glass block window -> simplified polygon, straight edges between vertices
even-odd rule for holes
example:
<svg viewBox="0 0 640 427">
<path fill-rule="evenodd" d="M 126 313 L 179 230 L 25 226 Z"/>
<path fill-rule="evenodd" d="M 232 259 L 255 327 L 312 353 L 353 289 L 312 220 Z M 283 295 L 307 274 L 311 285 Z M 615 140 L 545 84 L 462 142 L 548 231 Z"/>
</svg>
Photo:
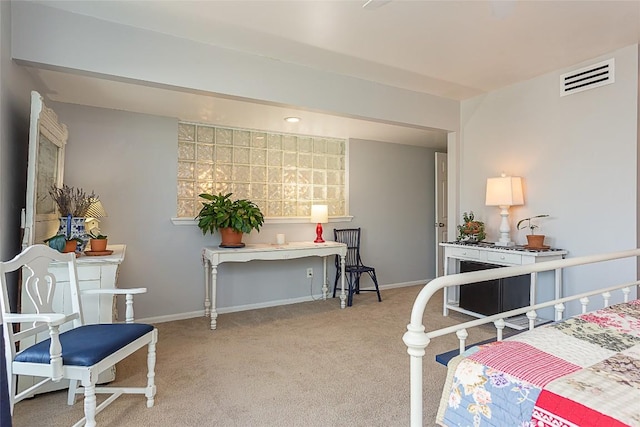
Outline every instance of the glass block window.
<svg viewBox="0 0 640 427">
<path fill-rule="evenodd" d="M 192 218 L 196 216 L 201 206 L 200 193 L 233 193 L 232 199 L 246 198 L 256 203 L 267 217 L 310 217 L 312 204 L 327 204 L 330 216 L 346 216 L 345 168 L 346 140 L 341 139 L 274 133 L 252 130 L 219 127 L 210 125 L 178 122 L 177 217 Z"/>
</svg>

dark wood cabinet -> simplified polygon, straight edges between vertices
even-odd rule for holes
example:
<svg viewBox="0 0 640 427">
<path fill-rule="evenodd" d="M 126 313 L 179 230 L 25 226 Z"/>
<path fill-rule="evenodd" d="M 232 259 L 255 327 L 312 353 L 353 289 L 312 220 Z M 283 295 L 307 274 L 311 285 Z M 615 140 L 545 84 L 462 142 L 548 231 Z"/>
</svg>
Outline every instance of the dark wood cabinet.
<svg viewBox="0 0 640 427">
<path fill-rule="evenodd" d="M 522 275 L 506 278 L 474 283 L 462 286 L 460 288 L 459 304 L 460 308 L 484 315 L 491 315 L 523 307 L 529 305 L 530 295 L 530 275 Z M 470 272 L 495 268 L 502 268 L 498 265 L 467 261 L 460 261 L 460 272 Z"/>
</svg>

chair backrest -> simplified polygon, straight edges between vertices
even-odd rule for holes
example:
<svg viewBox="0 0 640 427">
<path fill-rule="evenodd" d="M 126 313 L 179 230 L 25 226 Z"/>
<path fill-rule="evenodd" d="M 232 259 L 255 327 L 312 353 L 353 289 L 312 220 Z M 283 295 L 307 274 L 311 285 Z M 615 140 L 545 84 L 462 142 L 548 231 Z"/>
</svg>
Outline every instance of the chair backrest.
<svg viewBox="0 0 640 427">
<path fill-rule="evenodd" d="M 355 266 L 363 264 L 360 257 L 360 244 L 361 228 L 353 228 L 351 229 L 334 229 L 334 240 L 337 242 L 343 243 L 347 245 L 347 253 L 345 259 L 345 266 Z"/>
<path fill-rule="evenodd" d="M 8 297 L 7 280 L 7 274 L 22 269 L 22 307 L 29 307 L 26 312 L 39 314 L 44 313 L 58 313 L 66 315 L 67 322 L 73 320 L 73 327 L 84 325 L 77 278 L 76 257 L 74 253 L 61 253 L 45 245 L 37 244 L 28 247 L 10 261 L 0 262 L 0 309 L 3 315 L 11 313 Z M 22 324 L 20 333 L 15 333 L 12 327 L 4 323 L 5 346 L 15 350 L 15 343 L 25 336 L 29 336 L 47 330 L 47 324 L 35 323 L 30 327 Z M 58 278 L 49 272 L 49 267 L 52 262 L 67 264 L 68 277 Z M 60 330 L 69 329 L 62 326 Z"/>
<path fill-rule="evenodd" d="M 4 334 L 0 332 L 0 427 L 11 427 L 12 421 L 10 402 L 10 392 L 9 381 L 8 379 L 10 374 L 7 369 L 6 358 L 4 350 Z M 2 314 L 0 311 L 0 322 L 4 327 L 4 323 L 2 319 Z"/>
</svg>

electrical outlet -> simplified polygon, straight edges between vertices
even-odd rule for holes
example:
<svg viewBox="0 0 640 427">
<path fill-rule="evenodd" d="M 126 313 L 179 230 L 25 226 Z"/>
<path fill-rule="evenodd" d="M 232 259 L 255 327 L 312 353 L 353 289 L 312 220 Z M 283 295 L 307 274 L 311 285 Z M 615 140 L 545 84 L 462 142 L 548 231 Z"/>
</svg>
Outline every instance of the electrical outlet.
<svg viewBox="0 0 640 427">
<path fill-rule="evenodd" d="M 313 269 L 311 268 L 307 268 L 306 273 L 306 277 L 308 278 L 312 278 L 313 276 Z"/>
</svg>

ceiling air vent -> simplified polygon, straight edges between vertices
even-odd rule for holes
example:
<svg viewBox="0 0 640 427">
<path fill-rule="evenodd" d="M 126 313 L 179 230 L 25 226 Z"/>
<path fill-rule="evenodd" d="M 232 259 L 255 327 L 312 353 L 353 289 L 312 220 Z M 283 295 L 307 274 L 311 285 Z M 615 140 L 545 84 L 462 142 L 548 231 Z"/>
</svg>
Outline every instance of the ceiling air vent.
<svg viewBox="0 0 640 427">
<path fill-rule="evenodd" d="M 560 95 L 563 96 L 583 91 L 610 84 L 615 82 L 614 58 L 576 70 L 564 74 L 560 76 Z"/>
</svg>

